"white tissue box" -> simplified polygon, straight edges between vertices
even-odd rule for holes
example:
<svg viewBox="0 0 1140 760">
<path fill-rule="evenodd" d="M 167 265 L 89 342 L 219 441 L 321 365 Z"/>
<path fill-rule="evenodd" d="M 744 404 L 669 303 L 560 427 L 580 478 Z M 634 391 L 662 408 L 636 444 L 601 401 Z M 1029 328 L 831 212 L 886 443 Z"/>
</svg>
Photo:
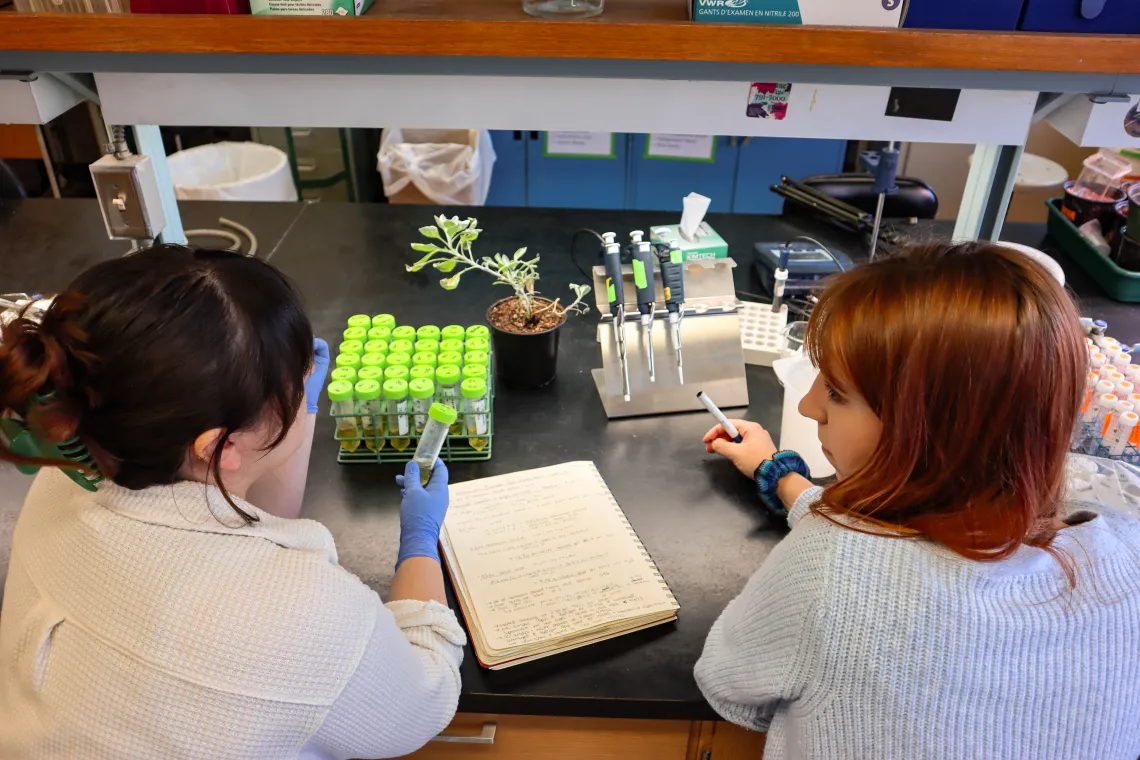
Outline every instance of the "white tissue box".
<svg viewBox="0 0 1140 760">
<path fill-rule="evenodd" d="M 706 222 L 702 221 L 697 230 L 695 240 L 690 241 L 681 236 L 678 224 L 662 225 L 651 228 L 650 242 L 668 244 L 677 241 L 684 260 L 689 261 L 707 260 L 727 258 L 728 254 L 728 247 L 726 241 Z"/>
</svg>

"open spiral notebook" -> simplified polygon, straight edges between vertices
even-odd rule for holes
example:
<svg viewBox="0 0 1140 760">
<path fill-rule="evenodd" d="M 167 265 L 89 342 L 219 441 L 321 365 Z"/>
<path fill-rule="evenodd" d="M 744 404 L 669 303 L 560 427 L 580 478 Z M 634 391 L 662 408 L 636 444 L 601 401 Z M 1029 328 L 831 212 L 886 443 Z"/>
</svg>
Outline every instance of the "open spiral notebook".
<svg viewBox="0 0 1140 760">
<path fill-rule="evenodd" d="M 678 603 L 593 463 L 580 461 L 457 484 L 450 487 L 450 506 L 440 539 L 445 561 L 480 664 L 491 669 L 501 669 L 675 620 Z"/>
</svg>

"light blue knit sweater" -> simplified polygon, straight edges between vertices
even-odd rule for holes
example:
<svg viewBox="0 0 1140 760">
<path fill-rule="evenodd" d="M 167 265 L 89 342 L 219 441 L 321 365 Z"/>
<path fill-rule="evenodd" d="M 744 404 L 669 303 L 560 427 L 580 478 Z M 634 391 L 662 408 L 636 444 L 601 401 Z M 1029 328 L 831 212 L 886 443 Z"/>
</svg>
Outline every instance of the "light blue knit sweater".
<svg viewBox="0 0 1140 760">
<path fill-rule="evenodd" d="M 1070 595 L 1058 563 L 1042 550 L 1024 547 L 1008 560 L 995 563 L 972 562 L 927 542 L 870 536 L 837 526 L 807 511 L 820 489 L 808 489 L 789 512 L 790 534 L 779 544 L 713 626 L 694 674 L 707 700 L 726 720 L 768 733 L 764 760 L 1136 760 L 1140 754 L 1140 519 L 1104 507 L 1093 520 L 1061 530 L 1056 545 L 1071 555 L 1079 567 L 1078 587 Z"/>
</svg>

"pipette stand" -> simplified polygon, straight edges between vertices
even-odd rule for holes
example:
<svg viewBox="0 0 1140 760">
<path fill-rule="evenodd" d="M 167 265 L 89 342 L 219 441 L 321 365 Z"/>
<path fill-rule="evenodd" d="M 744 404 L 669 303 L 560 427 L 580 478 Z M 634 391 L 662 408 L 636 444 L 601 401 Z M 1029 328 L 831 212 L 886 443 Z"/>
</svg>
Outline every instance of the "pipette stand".
<svg viewBox="0 0 1140 760">
<path fill-rule="evenodd" d="M 704 390 L 723 408 L 748 406 L 748 395 L 737 302 L 732 272 L 736 265 L 731 258 L 685 263 L 685 302 L 681 328 L 684 367 L 683 382 L 678 378 L 675 349 L 668 324 L 659 269 L 653 271 L 657 296 L 654 319 L 659 321 L 651 332 L 656 361 L 656 380 L 650 383 L 645 333 L 637 319 L 636 293 L 631 266 L 623 266 L 623 295 L 626 311 L 626 333 L 630 399 L 625 401 L 620 358 L 613 318 L 607 301 L 604 266 L 593 267 L 594 292 L 601 317 L 596 337 L 601 348 L 603 368 L 592 369 L 592 375 L 607 415 L 610 419 L 705 409 L 695 396 L 698 391 Z"/>
</svg>

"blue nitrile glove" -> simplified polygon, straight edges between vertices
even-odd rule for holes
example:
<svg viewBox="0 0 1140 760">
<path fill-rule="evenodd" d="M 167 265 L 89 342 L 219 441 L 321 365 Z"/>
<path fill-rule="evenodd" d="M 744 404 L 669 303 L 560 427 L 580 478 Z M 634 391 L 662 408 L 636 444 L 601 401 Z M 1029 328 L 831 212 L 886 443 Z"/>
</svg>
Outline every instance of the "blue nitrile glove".
<svg viewBox="0 0 1140 760">
<path fill-rule="evenodd" d="M 308 413 L 318 413 L 318 403 L 325 381 L 330 363 L 329 347 L 325 340 L 318 338 L 314 338 L 314 352 L 312 370 L 304 382 L 304 386 Z"/>
<path fill-rule="evenodd" d="M 432 471 L 430 480 L 426 487 L 421 485 L 419 464 L 411 460 L 406 464 L 404 475 L 396 477 L 397 484 L 401 486 L 402 500 L 400 510 L 401 533 L 396 568 L 407 558 L 417 556 L 429 557 L 439 561 L 438 543 L 442 525 L 447 511 L 449 501 L 447 468 L 443 461 L 437 459 Z"/>
</svg>

